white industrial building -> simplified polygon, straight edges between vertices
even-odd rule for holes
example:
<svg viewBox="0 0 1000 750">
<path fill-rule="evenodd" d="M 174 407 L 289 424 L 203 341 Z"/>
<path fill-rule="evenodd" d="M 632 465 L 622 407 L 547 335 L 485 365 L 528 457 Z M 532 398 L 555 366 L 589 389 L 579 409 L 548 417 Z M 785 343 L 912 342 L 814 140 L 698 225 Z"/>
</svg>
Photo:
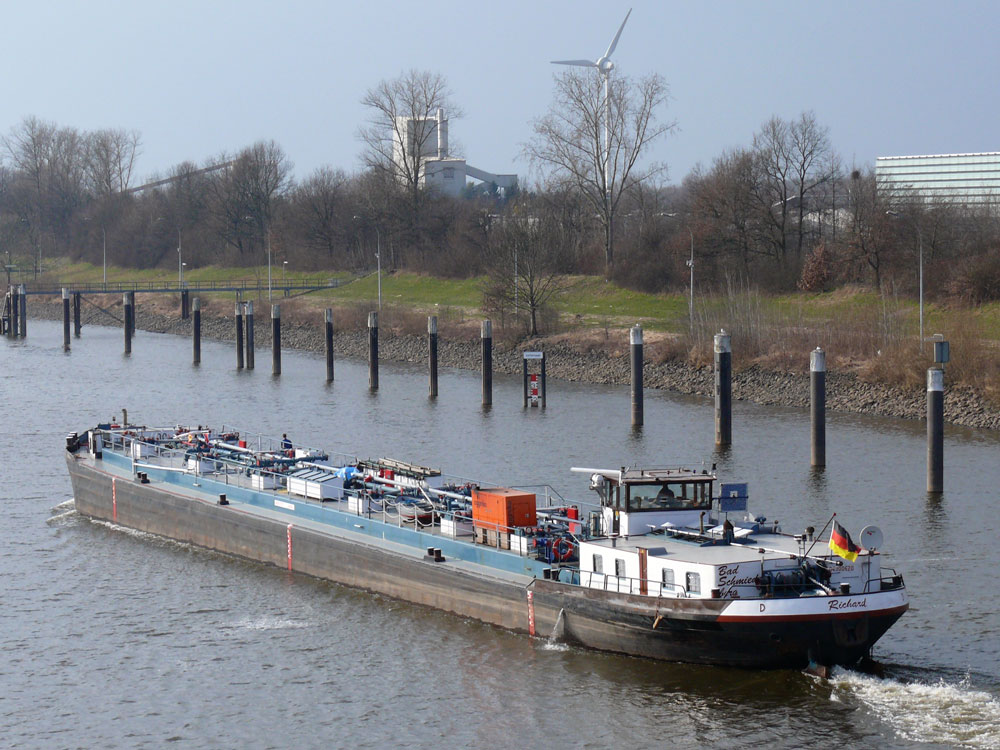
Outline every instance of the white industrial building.
<svg viewBox="0 0 1000 750">
<path fill-rule="evenodd" d="M 1000 201 L 1000 152 L 876 157 L 876 177 L 878 184 L 901 194 L 909 193 L 924 198 L 966 204 L 994 203 Z"/>
<path fill-rule="evenodd" d="M 410 153 L 419 147 L 422 158 L 420 180 L 421 185 L 439 190 L 443 194 L 455 197 L 460 196 L 469 178 L 494 185 L 501 194 L 517 186 L 517 174 L 495 174 L 477 168 L 467 163 L 465 159 L 450 156 L 448 148 L 448 123 L 444 110 L 439 108 L 436 118 L 397 117 L 397 131 L 393 149 L 393 158 L 398 168 L 402 168 L 405 147 Z"/>
</svg>

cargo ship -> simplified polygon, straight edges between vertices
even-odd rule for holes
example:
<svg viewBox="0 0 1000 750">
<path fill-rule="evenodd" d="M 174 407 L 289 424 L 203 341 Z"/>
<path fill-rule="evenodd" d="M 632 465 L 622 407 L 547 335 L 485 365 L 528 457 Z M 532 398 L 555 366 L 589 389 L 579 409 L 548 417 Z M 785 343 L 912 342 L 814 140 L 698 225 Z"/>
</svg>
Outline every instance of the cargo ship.
<svg viewBox="0 0 1000 750">
<path fill-rule="evenodd" d="M 67 436 L 67 461 L 77 511 L 82 515 L 454 613 L 507 629 L 605 651 L 663 660 L 751 668 L 824 668 L 858 663 L 909 606 L 902 575 L 881 564 L 882 532 L 866 526 L 855 543 L 837 521 L 828 541 L 812 527 L 795 534 L 783 531 L 778 522 L 749 512 L 746 484 L 718 484 L 714 468 L 578 468 L 594 493 L 587 502 L 567 502 L 552 487 L 501 487 L 448 477 L 436 469 L 392 459 L 360 459 L 225 427 L 150 427 L 130 424 L 124 419 Z"/>
</svg>

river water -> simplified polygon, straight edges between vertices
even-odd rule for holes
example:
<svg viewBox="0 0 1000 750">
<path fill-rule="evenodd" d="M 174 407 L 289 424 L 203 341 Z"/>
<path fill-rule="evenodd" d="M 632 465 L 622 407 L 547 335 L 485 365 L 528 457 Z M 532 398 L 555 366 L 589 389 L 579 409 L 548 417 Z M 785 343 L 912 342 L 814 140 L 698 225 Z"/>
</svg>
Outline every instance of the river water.
<svg viewBox="0 0 1000 750">
<path fill-rule="evenodd" d="M 830 413 L 826 473 L 810 472 L 807 411 L 735 404 L 732 451 L 714 454 L 713 404 L 703 399 L 647 391 L 642 432 L 630 429 L 628 388 L 549 382 L 548 409 L 522 409 L 519 378 L 495 377 L 493 409 L 482 410 L 476 373 L 443 370 L 438 401 L 427 400 L 424 367 L 382 363 L 379 393 L 367 392 L 367 365 L 338 359 L 335 384 L 327 385 L 322 357 L 285 351 L 281 378 L 271 377 L 269 352 L 258 351 L 258 370 L 237 372 L 232 347 L 204 341 L 201 367 L 192 367 L 189 339 L 139 332 L 130 359 L 122 355 L 121 330 L 89 326 L 64 354 L 60 324 L 30 320 L 27 341 L 0 340 L 2 399 L 0 567 L 0 746 L 24 748 L 161 747 L 168 742 L 179 748 L 610 747 L 1000 747 L 1000 609 L 997 604 L 1000 435 L 963 428 L 946 429 L 944 495 L 926 495 L 924 424 Z M 588 499 L 587 476 L 569 473 L 569 467 L 717 463 L 723 479 L 750 482 L 751 510 L 780 520 L 786 531 L 822 526 L 833 512 L 855 536 L 869 522 L 885 531 L 884 563 L 904 573 L 913 606 L 874 649 L 882 677 L 839 670 L 826 682 L 797 672 L 755 672 L 659 663 L 571 648 L 87 519 L 75 515 L 63 456 L 64 436 L 117 415 L 124 406 L 137 423 L 224 423 L 290 437 L 297 442 L 372 457 L 388 456 L 441 467 L 446 472 L 504 484 L 550 483 L 569 499 Z"/>
</svg>

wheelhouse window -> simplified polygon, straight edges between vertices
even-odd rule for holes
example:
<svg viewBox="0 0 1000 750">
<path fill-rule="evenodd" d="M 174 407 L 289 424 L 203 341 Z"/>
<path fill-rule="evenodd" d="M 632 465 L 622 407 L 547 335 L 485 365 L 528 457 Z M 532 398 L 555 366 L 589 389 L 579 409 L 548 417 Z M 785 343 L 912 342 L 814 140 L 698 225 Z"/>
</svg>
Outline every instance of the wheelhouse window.
<svg viewBox="0 0 1000 750">
<path fill-rule="evenodd" d="M 629 512 L 637 512 L 671 510 L 709 510 L 711 506 L 710 482 L 649 482 L 651 483 L 633 484 L 628 485 L 628 501 L 627 508 Z"/>
<path fill-rule="evenodd" d="M 695 594 L 701 594 L 700 577 L 700 573 L 688 572 L 686 575 L 686 589 L 688 593 Z"/>
</svg>

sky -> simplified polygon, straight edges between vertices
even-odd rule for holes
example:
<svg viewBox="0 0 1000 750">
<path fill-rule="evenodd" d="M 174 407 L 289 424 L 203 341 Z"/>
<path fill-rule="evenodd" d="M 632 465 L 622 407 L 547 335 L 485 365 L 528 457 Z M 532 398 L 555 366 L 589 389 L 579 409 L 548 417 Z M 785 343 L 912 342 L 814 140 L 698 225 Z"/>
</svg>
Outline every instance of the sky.
<svg viewBox="0 0 1000 750">
<path fill-rule="evenodd" d="M 677 131 L 659 141 L 648 156 L 669 166 L 668 182 L 679 183 L 697 165 L 708 167 L 726 149 L 749 145 L 756 130 L 773 114 L 790 120 L 811 109 L 847 166 L 873 166 L 875 156 L 1000 151 L 1000 97 L 995 86 L 1000 66 L 1000 2 L 920 0 L 809 2 L 732 2 L 513 0 L 492 3 L 446 0 L 420 2 L 291 0 L 76 2 L 0 0 L 0 135 L 30 116 L 83 130 L 109 127 L 140 131 L 143 149 L 136 169 L 140 179 L 165 172 L 182 161 L 204 163 L 265 138 L 283 146 L 300 180 L 323 165 L 357 172 L 362 148 L 356 133 L 367 115 L 360 102 L 366 90 L 411 68 L 443 74 L 465 116 L 449 123 L 450 144 L 479 169 L 533 179 L 522 148 L 532 136 L 532 121 L 545 114 L 553 98 L 554 59 L 599 58 L 631 6 L 633 11 L 614 55 L 616 73 L 636 77 L 659 72 L 671 88 L 664 119 L 676 121 Z"/>
</svg>

